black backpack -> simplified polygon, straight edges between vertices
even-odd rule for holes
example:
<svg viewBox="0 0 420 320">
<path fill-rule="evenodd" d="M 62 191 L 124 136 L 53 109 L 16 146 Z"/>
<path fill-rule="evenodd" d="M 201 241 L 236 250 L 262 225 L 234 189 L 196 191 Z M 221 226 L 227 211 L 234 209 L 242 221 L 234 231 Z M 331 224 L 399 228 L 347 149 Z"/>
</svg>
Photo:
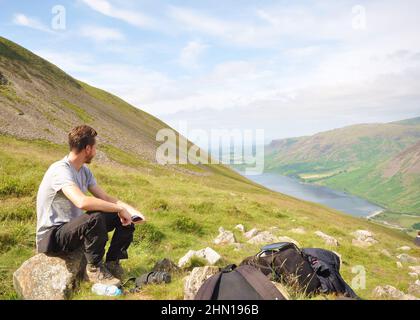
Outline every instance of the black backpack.
<svg viewBox="0 0 420 320">
<path fill-rule="evenodd" d="M 250 266 L 243 266 L 229 265 L 218 273 L 206 280 L 200 288 L 195 297 L 195 300 L 286 300 L 277 288 L 269 281 L 267 277 L 254 267 Z"/>
<path fill-rule="evenodd" d="M 316 273 L 321 285 L 319 291 L 323 293 L 336 293 L 344 295 L 346 297 L 356 299 L 360 299 L 348 284 L 343 279 L 340 274 L 340 259 L 334 252 L 319 248 L 305 248 L 301 250 L 307 258 Z"/>
<path fill-rule="evenodd" d="M 299 291 L 307 294 L 316 293 L 321 286 L 321 284 L 316 274 L 310 264 L 305 255 L 295 244 L 287 242 L 282 242 L 264 246 L 257 255 L 249 257 L 242 261 L 240 265 L 250 265 L 258 269 L 273 281 L 285 283 Z"/>
</svg>

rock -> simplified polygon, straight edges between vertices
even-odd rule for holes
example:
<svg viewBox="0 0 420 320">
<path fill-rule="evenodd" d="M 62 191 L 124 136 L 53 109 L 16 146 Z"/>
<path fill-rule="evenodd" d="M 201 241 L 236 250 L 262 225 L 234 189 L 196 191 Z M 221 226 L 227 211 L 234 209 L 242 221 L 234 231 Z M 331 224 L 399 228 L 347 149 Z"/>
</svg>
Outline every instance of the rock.
<svg viewBox="0 0 420 320">
<path fill-rule="evenodd" d="M 196 252 L 197 251 L 191 250 L 189 250 L 183 257 L 179 259 L 178 264 L 179 267 L 181 268 L 188 264 L 188 263 L 193 256 L 195 256 Z"/>
<path fill-rule="evenodd" d="M 289 237 L 285 236 L 279 236 L 281 237 L 277 237 L 277 241 L 280 242 L 290 242 L 295 244 L 296 246 L 300 247 L 300 246 L 299 242 Z"/>
<path fill-rule="evenodd" d="M 418 262 L 420 260 L 415 257 L 413 257 L 407 254 L 403 253 L 404 254 L 397 255 L 397 259 L 403 263 L 412 263 L 414 264 Z"/>
<path fill-rule="evenodd" d="M 396 262 L 397 268 L 403 268 L 403 266 L 401 262 L 399 261 Z"/>
<path fill-rule="evenodd" d="M 236 242 L 236 240 L 233 233 L 231 231 L 227 231 L 222 227 L 220 227 L 219 230 L 219 235 L 214 239 L 214 243 L 218 245 L 232 244 Z"/>
<path fill-rule="evenodd" d="M 420 297 L 420 280 L 416 280 L 413 284 L 410 285 L 408 289 L 408 293 L 415 296 Z"/>
<path fill-rule="evenodd" d="M 384 285 L 386 286 L 377 286 L 373 291 L 373 296 L 379 298 L 386 298 L 399 299 L 403 297 L 404 295 L 404 293 L 398 290 L 394 287 L 389 285 Z"/>
<path fill-rule="evenodd" d="M 408 274 L 411 278 L 418 279 L 419 275 L 417 273 L 413 272 L 409 272 Z"/>
<path fill-rule="evenodd" d="M 377 286 L 373 291 L 373 296 L 377 297 L 378 298 L 388 299 L 403 300 L 418 300 L 412 295 L 408 295 L 392 286 L 388 285 L 384 285 L 386 286 Z"/>
<path fill-rule="evenodd" d="M 244 234 L 245 238 L 250 239 L 257 235 L 258 234 L 258 230 L 255 228 L 254 228 L 250 230 Z"/>
<path fill-rule="evenodd" d="M 181 268 L 188 264 L 188 263 L 193 256 L 194 256 L 207 260 L 208 263 L 212 265 L 219 261 L 221 257 L 218 253 L 209 247 L 207 247 L 207 248 L 196 251 L 192 250 L 189 250 L 186 255 L 185 255 L 179 260 L 178 265 Z"/>
<path fill-rule="evenodd" d="M 364 240 L 368 238 L 373 238 L 373 233 L 367 230 L 356 230 L 355 232 L 351 233 L 355 238 L 360 240 Z"/>
<path fill-rule="evenodd" d="M 333 237 L 326 234 L 320 231 L 316 231 L 315 234 L 320 237 L 324 240 L 325 240 L 325 244 L 331 246 L 339 246 L 339 244 L 337 240 Z"/>
<path fill-rule="evenodd" d="M 301 234 L 306 234 L 306 230 L 302 227 L 297 227 L 299 228 L 295 228 L 290 230 L 292 233 Z"/>
<path fill-rule="evenodd" d="M 392 257 L 392 256 L 388 250 L 384 249 L 382 251 L 381 249 L 381 254 L 382 254 L 390 258 Z"/>
<path fill-rule="evenodd" d="M 8 81 L 6 77 L 0 72 L 0 85 L 7 85 L 8 83 Z"/>
<path fill-rule="evenodd" d="M 403 246 L 399 248 L 396 250 L 405 251 L 410 251 L 411 249 L 411 247 L 407 246 Z"/>
<path fill-rule="evenodd" d="M 245 231 L 245 227 L 241 224 L 239 224 L 235 226 L 235 230 L 236 229 L 242 232 L 243 234 Z"/>
<path fill-rule="evenodd" d="M 13 275 L 13 284 L 16 291 L 20 297 L 26 300 L 60 300 L 69 299 L 83 277 L 85 271 L 86 261 L 82 251 L 77 251 L 66 255 L 54 256 L 42 254 L 38 254 L 32 257 L 23 263 L 20 268 L 15 271 Z"/>
<path fill-rule="evenodd" d="M 410 266 L 408 267 L 410 271 L 417 274 L 418 275 L 420 275 L 420 266 Z"/>
<path fill-rule="evenodd" d="M 248 243 L 255 244 L 268 244 L 272 243 L 279 242 L 278 238 L 271 233 L 267 231 L 264 231 L 259 233 L 250 239 L 249 238 Z"/>
<path fill-rule="evenodd" d="M 153 268 L 153 271 L 157 271 L 164 272 L 173 273 L 179 271 L 179 267 L 172 261 L 169 259 L 165 258 L 157 262 Z"/>
<path fill-rule="evenodd" d="M 193 269 L 189 276 L 186 277 L 184 281 L 184 300 L 193 300 L 198 291 L 204 282 L 209 278 L 219 272 L 219 268 L 214 266 L 207 266 L 203 267 L 197 267 Z"/>
<path fill-rule="evenodd" d="M 216 251 L 209 247 L 202 249 L 196 252 L 196 256 L 204 259 L 208 261 L 209 263 L 209 264 L 213 265 L 218 262 L 221 258 L 221 257 Z"/>
<path fill-rule="evenodd" d="M 367 230 L 358 230 L 350 234 L 356 238 L 352 240 L 352 245 L 360 247 L 365 248 L 370 246 L 378 242 L 373 236 L 374 236 L 374 234 Z"/>
</svg>

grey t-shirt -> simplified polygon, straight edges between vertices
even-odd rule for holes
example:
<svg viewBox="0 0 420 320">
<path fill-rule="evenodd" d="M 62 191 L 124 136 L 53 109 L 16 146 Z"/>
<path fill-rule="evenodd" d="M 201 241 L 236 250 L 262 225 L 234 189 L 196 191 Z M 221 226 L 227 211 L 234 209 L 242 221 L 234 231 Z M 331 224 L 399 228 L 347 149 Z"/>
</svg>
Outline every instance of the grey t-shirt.
<svg viewBox="0 0 420 320">
<path fill-rule="evenodd" d="M 64 194 L 61 189 L 67 186 L 77 185 L 84 194 L 90 186 L 96 185 L 96 181 L 90 169 L 84 164 L 78 172 L 68 161 L 68 155 L 61 160 L 56 162 L 51 165 L 45 174 L 39 188 L 37 196 L 37 228 L 36 239 L 37 247 L 43 236 L 50 228 L 70 221 L 70 220 L 83 214 L 83 211 L 75 206 Z"/>
</svg>

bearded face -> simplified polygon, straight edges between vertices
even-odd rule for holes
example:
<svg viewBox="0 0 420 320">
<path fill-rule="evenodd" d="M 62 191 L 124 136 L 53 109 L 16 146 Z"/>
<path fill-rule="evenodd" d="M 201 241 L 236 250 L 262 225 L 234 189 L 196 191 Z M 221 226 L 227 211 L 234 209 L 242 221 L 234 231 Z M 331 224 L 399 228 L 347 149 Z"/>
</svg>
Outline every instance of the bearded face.
<svg viewBox="0 0 420 320">
<path fill-rule="evenodd" d="M 88 145 L 85 150 L 85 163 L 90 164 L 93 158 L 95 157 L 96 153 L 96 143 L 92 146 L 90 146 Z"/>
</svg>

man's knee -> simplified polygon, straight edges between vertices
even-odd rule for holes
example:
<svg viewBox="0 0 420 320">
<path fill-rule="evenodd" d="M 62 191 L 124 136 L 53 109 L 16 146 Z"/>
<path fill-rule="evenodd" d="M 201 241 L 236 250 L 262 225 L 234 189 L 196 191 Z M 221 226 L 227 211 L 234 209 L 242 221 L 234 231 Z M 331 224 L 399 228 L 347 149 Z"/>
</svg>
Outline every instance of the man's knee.
<svg viewBox="0 0 420 320">
<path fill-rule="evenodd" d="M 90 227 L 87 231 L 92 232 L 99 236 L 107 239 L 107 233 L 108 235 L 107 226 L 107 219 L 106 214 L 108 213 L 100 212 L 94 212 L 90 213 L 86 213 L 89 214 L 89 221 Z"/>
<path fill-rule="evenodd" d="M 124 230 L 125 229 L 127 233 L 134 233 L 135 229 L 135 228 L 134 224 L 131 224 L 127 226 L 123 226 Z"/>
</svg>

